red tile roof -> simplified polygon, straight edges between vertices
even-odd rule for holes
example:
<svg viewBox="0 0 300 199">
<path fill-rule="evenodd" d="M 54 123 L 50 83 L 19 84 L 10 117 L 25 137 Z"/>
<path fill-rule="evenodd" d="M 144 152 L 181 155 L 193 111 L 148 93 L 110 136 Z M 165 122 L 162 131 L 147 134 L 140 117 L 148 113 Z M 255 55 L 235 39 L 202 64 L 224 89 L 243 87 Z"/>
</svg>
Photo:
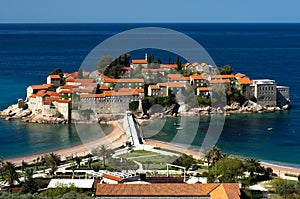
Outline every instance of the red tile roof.
<svg viewBox="0 0 300 199">
<path fill-rule="evenodd" d="M 75 79 L 75 82 L 84 83 L 93 83 L 94 81 L 94 79 Z"/>
<path fill-rule="evenodd" d="M 59 93 L 50 91 L 47 91 L 46 94 L 52 97 L 56 96 L 58 97 L 61 95 Z"/>
<path fill-rule="evenodd" d="M 168 74 L 168 79 L 172 81 L 189 81 L 190 79 L 190 77 L 185 77 L 180 74 Z"/>
<path fill-rule="evenodd" d="M 210 76 L 212 80 L 213 79 L 230 79 L 235 78 L 235 75 L 231 74 L 229 75 L 212 75 Z"/>
<path fill-rule="evenodd" d="M 201 91 L 211 91 L 213 89 L 210 87 L 198 87 L 198 90 Z"/>
<path fill-rule="evenodd" d="M 131 196 L 142 197 L 156 197 L 160 196 L 169 197 L 199 197 L 203 196 L 209 197 L 212 199 L 240 199 L 240 192 L 238 184 L 219 184 L 215 183 L 207 184 L 195 184 L 173 183 L 158 183 L 156 184 L 97 184 L 96 196 L 101 197 L 127 197 Z"/>
<path fill-rule="evenodd" d="M 62 78 L 58 75 L 49 75 L 51 79 L 59 79 Z"/>
<path fill-rule="evenodd" d="M 111 89 L 107 86 L 100 86 L 99 89 L 102 90 L 109 90 Z"/>
<path fill-rule="evenodd" d="M 63 85 L 65 86 L 61 86 L 58 88 L 63 89 L 71 89 L 75 86 L 71 85 Z"/>
<path fill-rule="evenodd" d="M 75 79 L 73 78 L 70 78 L 66 79 L 66 82 L 75 82 Z"/>
<path fill-rule="evenodd" d="M 166 83 L 159 83 L 159 86 L 167 87 L 172 88 L 181 88 L 186 86 L 182 83 L 180 82 L 168 82 Z"/>
<path fill-rule="evenodd" d="M 46 90 L 50 88 L 51 86 L 51 84 L 44 84 L 42 85 L 34 85 L 30 86 L 32 89 L 37 90 Z"/>
<path fill-rule="evenodd" d="M 178 65 L 176 64 L 162 64 L 161 63 L 160 68 L 174 68 L 174 69 L 178 68 Z"/>
<path fill-rule="evenodd" d="M 159 89 L 159 86 L 157 85 L 151 85 L 149 86 L 152 90 Z"/>
<path fill-rule="evenodd" d="M 120 83 L 144 83 L 144 79 L 141 79 L 133 78 L 131 79 L 117 79 L 117 82 Z"/>
<path fill-rule="evenodd" d="M 119 177 L 108 174 L 103 174 L 103 176 L 101 177 L 113 180 L 118 182 L 122 182 L 124 179 Z"/>
<path fill-rule="evenodd" d="M 220 80 L 216 79 L 217 80 L 209 80 L 209 83 L 212 84 L 221 84 L 230 83 L 230 80 L 228 79 L 224 79 Z"/>
<path fill-rule="evenodd" d="M 249 77 L 242 77 L 244 78 L 240 78 L 238 79 L 239 83 L 239 84 L 244 85 L 248 85 L 252 84 L 252 83 Z"/>
<path fill-rule="evenodd" d="M 247 76 L 246 75 L 241 73 L 237 73 L 235 76 L 235 77 L 240 78 Z"/>
<path fill-rule="evenodd" d="M 94 92 L 94 89 L 84 89 L 78 88 L 74 88 L 73 90 L 74 92 L 83 93 L 90 93 Z"/>
<path fill-rule="evenodd" d="M 125 71 L 129 71 L 133 69 L 130 67 L 123 67 L 122 70 Z"/>
<path fill-rule="evenodd" d="M 147 60 L 142 59 L 140 60 L 132 60 L 132 64 L 147 64 Z"/>
<path fill-rule="evenodd" d="M 116 83 L 119 81 L 116 79 L 105 78 L 104 81 L 104 83 Z"/>
<path fill-rule="evenodd" d="M 205 77 L 202 75 L 193 74 L 191 77 L 195 80 L 205 80 Z"/>
</svg>

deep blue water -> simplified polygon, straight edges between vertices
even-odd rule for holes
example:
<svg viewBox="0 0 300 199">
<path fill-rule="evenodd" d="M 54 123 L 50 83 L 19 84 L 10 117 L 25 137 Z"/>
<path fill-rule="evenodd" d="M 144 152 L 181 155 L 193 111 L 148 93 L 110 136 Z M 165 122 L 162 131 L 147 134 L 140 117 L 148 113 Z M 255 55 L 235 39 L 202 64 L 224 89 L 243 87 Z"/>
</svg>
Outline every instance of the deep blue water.
<svg viewBox="0 0 300 199">
<path fill-rule="evenodd" d="M 28 85 L 43 83 L 48 73 L 57 67 L 61 68 L 66 72 L 76 71 L 89 52 L 98 44 L 114 34 L 133 28 L 149 26 L 169 28 L 182 32 L 199 42 L 207 51 L 217 64 L 223 65 L 229 64 L 238 72 L 245 73 L 253 79 L 264 78 L 275 79 L 279 85 L 290 86 L 292 104 L 293 110 L 272 114 L 260 114 L 231 116 L 227 117 L 225 125 L 218 143 L 224 151 L 240 155 L 253 156 L 269 161 L 300 165 L 300 155 L 299 151 L 300 139 L 300 101 L 299 97 L 300 89 L 300 24 L 0 24 L 0 109 L 4 109 L 9 105 L 16 102 L 17 98 L 25 96 L 25 90 Z M 81 143 L 73 125 L 45 125 L 29 124 L 0 120 L 0 155 L 4 157 L 11 157 L 18 156 L 66 147 Z M 165 63 L 170 55 L 163 51 L 157 56 L 157 51 L 148 49 L 147 54 L 154 54 Z M 201 129 L 193 142 L 195 149 L 201 142 Z M 171 131 L 157 135 L 156 139 L 167 140 Z M 131 55 L 135 58 L 143 58 L 145 51 L 136 51 Z M 272 126 L 273 132 L 266 132 L 266 128 Z M 163 128 L 171 128 L 172 119 L 168 125 Z M 205 124 L 201 124 L 199 128 L 206 129 Z M 53 140 L 51 136 L 58 138 Z"/>
</svg>

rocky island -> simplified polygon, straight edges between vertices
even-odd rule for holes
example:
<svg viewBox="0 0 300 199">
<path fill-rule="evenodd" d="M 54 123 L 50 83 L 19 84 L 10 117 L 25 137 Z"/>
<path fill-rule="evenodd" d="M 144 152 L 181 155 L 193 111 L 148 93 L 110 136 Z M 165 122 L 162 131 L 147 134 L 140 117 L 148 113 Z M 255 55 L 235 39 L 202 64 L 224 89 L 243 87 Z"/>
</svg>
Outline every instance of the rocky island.
<svg viewBox="0 0 300 199">
<path fill-rule="evenodd" d="M 65 73 L 60 69 L 56 69 L 48 75 L 46 84 L 32 85 L 27 88 L 26 100 L 19 99 L 17 103 L 0 112 L 0 117 L 8 120 L 19 119 L 25 122 L 44 123 L 69 123 L 74 122 L 89 123 L 104 122 L 121 118 L 125 112 L 129 109 L 135 113 L 137 117 L 142 119 L 169 117 L 180 115 L 205 115 L 241 113 L 250 113 L 273 112 L 290 108 L 289 88 L 284 86 L 278 86 L 274 80 L 266 79 L 252 80 L 244 74 L 240 73 L 234 74 L 232 68 L 228 65 L 217 68 L 205 63 L 192 63 L 181 64 L 179 58 L 175 63 L 162 64 L 152 56 L 148 58 L 138 60 L 134 59 L 129 62 L 130 55 L 126 54 L 113 61 L 111 57 L 105 57 L 100 60 L 96 70 L 92 71 L 81 69 L 77 72 Z"/>
</svg>

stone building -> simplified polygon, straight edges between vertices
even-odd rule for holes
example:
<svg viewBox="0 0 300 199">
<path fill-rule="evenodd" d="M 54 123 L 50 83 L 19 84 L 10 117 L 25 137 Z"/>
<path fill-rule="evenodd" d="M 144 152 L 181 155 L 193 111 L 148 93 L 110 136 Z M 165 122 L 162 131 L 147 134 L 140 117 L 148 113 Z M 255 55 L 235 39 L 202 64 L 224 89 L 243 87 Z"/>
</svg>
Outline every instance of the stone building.
<svg viewBox="0 0 300 199">
<path fill-rule="evenodd" d="M 276 80 L 264 79 L 260 79 L 258 80 L 252 80 L 252 86 L 251 84 L 253 95 L 257 99 L 257 103 L 263 106 L 277 106 L 277 85 L 275 81 Z"/>
</svg>

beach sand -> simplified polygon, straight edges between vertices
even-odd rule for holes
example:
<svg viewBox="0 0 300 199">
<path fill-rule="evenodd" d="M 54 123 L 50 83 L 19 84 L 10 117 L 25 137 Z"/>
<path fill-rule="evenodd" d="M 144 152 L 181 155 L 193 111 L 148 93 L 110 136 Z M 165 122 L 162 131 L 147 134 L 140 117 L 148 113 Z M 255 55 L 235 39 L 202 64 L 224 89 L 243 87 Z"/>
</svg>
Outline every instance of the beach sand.
<svg viewBox="0 0 300 199">
<path fill-rule="evenodd" d="M 115 148 L 125 144 L 127 140 L 127 136 L 122 128 L 122 120 L 114 121 L 108 123 L 113 126 L 113 130 L 106 136 L 97 140 L 76 146 L 69 148 L 53 151 L 48 152 L 24 157 L 15 158 L 4 160 L 9 161 L 19 166 L 24 159 L 25 162 L 32 163 L 36 158 L 50 153 L 51 152 L 60 155 L 62 160 L 65 160 L 67 156 L 82 156 L 86 155 L 91 152 L 92 148 L 96 148 L 102 144 L 108 145 L 111 148 Z M 144 144 L 154 147 L 158 147 L 171 150 L 180 152 L 181 153 L 185 153 L 192 156 L 197 159 L 204 159 L 204 154 L 199 151 L 191 149 L 187 149 L 181 146 L 176 145 L 159 141 L 147 139 Z M 300 168 L 297 168 L 267 163 L 265 162 L 261 162 L 261 166 L 272 168 L 274 173 L 282 176 L 286 173 L 290 174 L 299 175 L 300 173 Z"/>
<path fill-rule="evenodd" d="M 113 126 L 113 130 L 104 137 L 100 138 L 100 139 L 72 147 L 64 149 L 52 151 L 47 152 L 28 156 L 15 158 L 7 159 L 3 160 L 5 161 L 9 161 L 17 165 L 20 165 L 23 160 L 28 163 L 31 163 L 38 157 L 44 156 L 52 152 L 56 154 L 61 156 L 61 160 L 65 160 L 67 156 L 72 156 L 73 154 L 73 157 L 78 156 L 84 156 L 92 152 L 91 151 L 91 150 L 103 144 L 107 145 L 110 148 L 115 148 L 120 146 L 124 144 L 127 140 L 127 136 L 120 126 L 121 121 L 114 121 L 107 123 Z"/>
<path fill-rule="evenodd" d="M 196 150 L 191 149 L 187 149 L 183 147 L 180 146 L 167 143 L 154 140 L 145 140 L 146 144 L 149 145 L 153 146 L 167 149 L 176 151 L 190 155 L 197 159 L 204 159 L 204 154 Z M 298 175 L 300 174 L 300 168 L 297 168 L 279 165 L 267 163 L 265 162 L 260 162 L 260 164 L 266 168 L 269 167 L 273 169 L 273 172 L 282 177 L 283 177 L 285 173 L 291 174 Z"/>
</svg>

